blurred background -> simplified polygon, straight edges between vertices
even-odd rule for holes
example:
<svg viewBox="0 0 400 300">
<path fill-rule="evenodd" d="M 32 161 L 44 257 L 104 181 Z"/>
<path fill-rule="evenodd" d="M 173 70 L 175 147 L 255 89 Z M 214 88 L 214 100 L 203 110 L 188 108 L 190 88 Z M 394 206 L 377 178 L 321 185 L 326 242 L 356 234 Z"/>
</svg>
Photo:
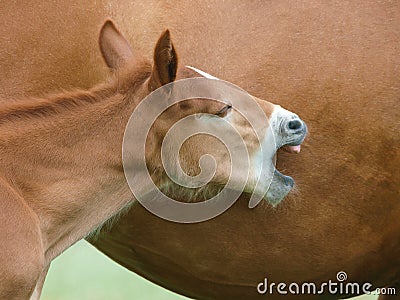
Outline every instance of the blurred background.
<svg viewBox="0 0 400 300">
<path fill-rule="evenodd" d="M 82 240 L 66 251 L 60 256 L 52 262 L 44 287 L 41 300 L 149 300 L 179 300 L 190 299 L 169 291 L 150 282 L 118 265 L 84 240 Z"/>
<path fill-rule="evenodd" d="M 114 262 L 85 241 L 82 240 L 66 251 L 60 256 L 52 262 L 51 267 L 46 280 L 41 300 L 131 300 L 190 300 L 190 299 L 169 291 L 150 282 L 135 274 L 128 271 Z M 351 299 L 358 300 L 376 300 L 378 296 L 365 296 L 356 297 Z"/>
</svg>

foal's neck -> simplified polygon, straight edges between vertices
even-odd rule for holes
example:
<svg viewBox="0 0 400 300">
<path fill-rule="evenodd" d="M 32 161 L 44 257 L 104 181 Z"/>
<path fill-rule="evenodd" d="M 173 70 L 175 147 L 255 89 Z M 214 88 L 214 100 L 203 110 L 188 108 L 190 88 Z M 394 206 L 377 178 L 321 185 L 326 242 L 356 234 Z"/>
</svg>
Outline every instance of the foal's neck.
<svg viewBox="0 0 400 300">
<path fill-rule="evenodd" d="M 132 201 L 133 197 L 125 181 L 122 166 L 122 142 L 125 126 L 134 108 L 139 96 L 130 100 L 114 90 L 104 87 L 92 91 L 66 95 L 69 97 L 58 96 L 48 100 L 40 100 L 36 103 L 23 104 L 19 109 L 7 107 L 0 114 L 0 131 L 5 138 L 0 142 L 0 149 L 4 156 L 0 161 L 6 177 L 15 185 L 24 200 L 39 218 L 43 240 L 46 260 L 50 261 L 75 242 L 85 236 Z"/>
</svg>

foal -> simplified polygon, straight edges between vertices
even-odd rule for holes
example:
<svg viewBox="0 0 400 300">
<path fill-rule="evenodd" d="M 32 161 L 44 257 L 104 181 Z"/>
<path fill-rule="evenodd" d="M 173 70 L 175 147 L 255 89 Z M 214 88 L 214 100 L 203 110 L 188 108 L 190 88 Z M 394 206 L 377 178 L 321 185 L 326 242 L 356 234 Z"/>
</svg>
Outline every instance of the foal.
<svg viewBox="0 0 400 300">
<path fill-rule="evenodd" d="M 102 28 L 99 41 L 102 54 L 107 64 L 117 74 L 110 81 L 99 85 L 88 91 L 61 94 L 44 99 L 34 99 L 9 102 L 0 106 L 0 203 L 1 207 L 0 222 L 2 228 L 0 250 L 0 299 L 31 299 L 39 297 L 50 262 L 67 248 L 87 235 L 134 200 L 133 196 L 126 182 L 122 164 L 122 144 L 125 127 L 133 111 L 143 98 L 156 89 L 175 80 L 177 73 L 177 56 L 168 31 L 162 34 L 155 47 L 153 65 L 133 52 L 125 39 L 117 30 L 111 21 L 107 21 Z M 256 137 L 236 111 L 228 112 L 231 107 L 214 101 L 194 99 L 195 105 L 176 106 L 154 126 L 148 137 L 149 145 L 148 169 L 163 170 L 158 158 L 160 150 L 160 141 L 169 127 L 180 118 L 199 112 L 222 117 L 229 114 L 239 132 L 243 133 L 246 145 L 257 160 L 270 158 L 261 157 L 255 142 Z M 273 104 L 256 99 L 268 118 L 279 118 L 279 132 L 291 133 L 286 124 L 299 117 Z M 195 164 L 204 149 L 218 149 L 211 139 L 206 143 L 200 138 L 181 153 L 188 164 Z M 221 165 L 228 169 L 216 172 L 220 175 L 218 183 L 226 184 L 220 178 L 225 178 L 230 166 Z M 291 141 L 301 142 L 304 137 L 303 131 L 300 135 L 292 134 Z M 220 162 L 226 155 L 225 150 L 214 155 Z M 199 77 L 197 72 L 186 72 L 185 77 Z M 281 192 L 279 179 L 274 196 Z M 285 194 L 292 186 L 283 186 Z M 263 139 L 269 139 L 266 133 Z M 198 167 L 189 165 L 189 169 Z M 264 128 L 269 126 L 267 121 Z"/>
<path fill-rule="evenodd" d="M 101 50 L 108 65 L 115 70 L 122 70 L 109 82 L 101 84 L 90 90 L 56 95 L 45 99 L 16 100 L 2 105 L 0 109 L 0 206 L 1 241 L 0 246 L 0 299 L 29 299 L 38 283 L 37 289 L 32 297 L 38 297 L 50 262 L 61 253 L 129 204 L 134 199 L 126 183 L 122 167 L 121 148 L 125 126 L 134 108 L 151 90 L 174 80 L 176 69 L 176 58 L 168 31 L 162 34 L 156 46 L 154 67 L 143 59 L 135 56 L 109 20 L 102 28 L 100 39 Z"/>
</svg>

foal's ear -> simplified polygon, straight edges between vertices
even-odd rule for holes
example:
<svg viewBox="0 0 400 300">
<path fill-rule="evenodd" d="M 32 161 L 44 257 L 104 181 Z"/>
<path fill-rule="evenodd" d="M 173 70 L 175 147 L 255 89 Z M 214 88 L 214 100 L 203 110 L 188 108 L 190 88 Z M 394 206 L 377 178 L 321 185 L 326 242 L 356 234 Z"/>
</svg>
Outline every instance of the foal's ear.
<svg viewBox="0 0 400 300">
<path fill-rule="evenodd" d="M 99 38 L 99 44 L 101 52 L 105 61 L 109 68 L 114 69 L 118 69 L 125 65 L 133 56 L 132 50 L 128 42 L 123 36 L 117 29 L 114 24 L 111 20 L 107 20 L 102 27 Z"/>
<path fill-rule="evenodd" d="M 154 63 L 151 77 L 149 83 L 149 90 L 152 91 L 164 85 L 174 81 L 176 77 L 177 69 L 177 55 L 175 49 L 171 40 L 169 30 L 165 30 L 161 35 L 156 45 L 154 53 Z"/>
</svg>

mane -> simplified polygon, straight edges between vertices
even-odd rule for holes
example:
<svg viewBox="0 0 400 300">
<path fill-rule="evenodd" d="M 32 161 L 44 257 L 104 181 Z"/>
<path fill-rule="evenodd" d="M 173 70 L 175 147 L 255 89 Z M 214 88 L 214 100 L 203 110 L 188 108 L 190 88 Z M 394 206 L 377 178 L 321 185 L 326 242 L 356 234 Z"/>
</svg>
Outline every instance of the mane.
<svg viewBox="0 0 400 300">
<path fill-rule="evenodd" d="M 50 97 L 17 99 L 2 100 L 0 107 L 0 126 L 6 122 L 40 118 L 55 115 L 66 111 L 70 111 L 91 104 L 97 103 L 103 100 L 111 97 L 123 91 L 129 85 L 130 89 L 134 90 L 138 85 L 143 83 L 150 75 L 150 70 L 147 64 L 140 64 L 131 71 L 122 73 L 115 73 L 111 80 L 107 83 L 100 84 L 89 90 L 64 91 L 48 96 Z"/>
<path fill-rule="evenodd" d="M 80 90 L 64 92 L 51 96 L 48 98 L 32 98 L 13 100 L 0 106 L 0 125 L 8 121 L 12 121 L 36 118 L 41 118 L 60 113 L 64 111 L 73 109 L 88 104 L 99 102 L 100 100 L 110 96 L 116 92 L 110 87 L 98 87 L 94 89 L 87 91 Z"/>
</svg>

